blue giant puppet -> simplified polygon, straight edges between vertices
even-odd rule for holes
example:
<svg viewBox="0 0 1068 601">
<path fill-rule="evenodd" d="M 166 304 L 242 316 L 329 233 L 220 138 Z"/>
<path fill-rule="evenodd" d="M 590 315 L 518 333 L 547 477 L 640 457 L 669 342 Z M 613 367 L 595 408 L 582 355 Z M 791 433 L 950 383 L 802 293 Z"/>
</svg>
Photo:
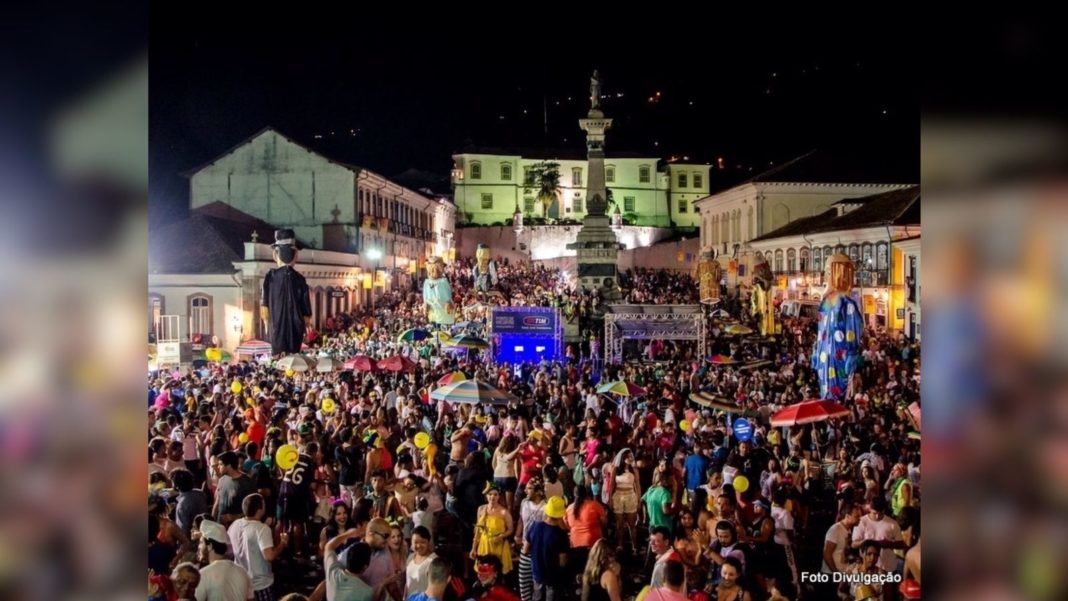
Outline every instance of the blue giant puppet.
<svg viewBox="0 0 1068 601">
<path fill-rule="evenodd" d="M 856 368 L 861 347 L 861 338 L 863 331 L 863 320 L 859 305 L 852 295 L 854 268 L 850 258 L 843 254 L 835 254 L 827 262 L 828 288 L 821 301 L 818 335 L 812 358 L 812 366 L 819 376 L 821 398 L 842 400 L 846 395 L 849 378 Z"/>
</svg>

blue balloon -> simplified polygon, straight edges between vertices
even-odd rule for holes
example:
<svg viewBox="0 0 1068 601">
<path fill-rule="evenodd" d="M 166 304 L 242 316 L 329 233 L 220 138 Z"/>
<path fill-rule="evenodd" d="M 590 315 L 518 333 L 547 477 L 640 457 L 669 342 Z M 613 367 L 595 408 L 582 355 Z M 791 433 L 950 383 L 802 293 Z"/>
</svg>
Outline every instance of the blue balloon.
<svg viewBox="0 0 1068 601">
<path fill-rule="evenodd" d="M 752 426 L 748 420 L 744 418 L 737 418 L 732 425 L 732 429 L 735 437 L 741 442 L 749 441 L 753 435 L 753 430 Z"/>
</svg>

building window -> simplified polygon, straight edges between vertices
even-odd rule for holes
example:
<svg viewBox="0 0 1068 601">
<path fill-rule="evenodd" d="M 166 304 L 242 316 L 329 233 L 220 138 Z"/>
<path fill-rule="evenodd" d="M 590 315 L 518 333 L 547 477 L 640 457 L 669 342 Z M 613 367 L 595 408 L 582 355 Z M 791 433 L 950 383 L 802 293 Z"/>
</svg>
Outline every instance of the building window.
<svg viewBox="0 0 1068 601">
<path fill-rule="evenodd" d="M 615 168 L 610 166 L 605 168 L 606 183 L 614 183 L 615 179 Z"/>
<path fill-rule="evenodd" d="M 757 251 L 755 255 L 756 259 L 756 264 L 759 264 L 764 261 L 764 256 L 762 252 L 761 251 Z"/>
<path fill-rule="evenodd" d="M 881 271 L 889 269 L 887 255 L 888 257 L 888 247 L 886 243 L 880 243 L 877 245 L 876 260 L 876 268 Z"/>
<path fill-rule="evenodd" d="M 582 186 L 582 169 L 577 167 L 572 169 L 572 186 Z"/>
<path fill-rule="evenodd" d="M 512 168 L 511 164 L 505 163 L 500 165 L 500 173 L 502 181 L 512 181 Z"/>
<path fill-rule="evenodd" d="M 579 213 L 583 212 L 583 199 L 580 195 L 576 194 L 574 201 L 574 210 Z"/>
<path fill-rule="evenodd" d="M 703 187 L 703 175 L 699 173 L 694 173 L 693 178 L 693 184 L 694 188 L 698 188 L 699 189 Z"/>
<path fill-rule="evenodd" d="M 871 243 L 865 243 L 862 247 L 862 262 L 865 269 L 870 269 L 874 267 L 874 263 L 872 253 L 873 249 Z"/>
<path fill-rule="evenodd" d="M 860 259 L 860 248 L 858 244 L 853 244 L 849 246 L 848 255 L 853 263 L 854 263 L 855 269 L 859 270 L 863 268 L 857 265 Z"/>
<path fill-rule="evenodd" d="M 808 248 L 802 248 L 800 252 L 800 271 L 804 273 L 808 272 L 810 269 L 809 252 Z"/>
<path fill-rule="evenodd" d="M 688 178 L 686 173 L 678 173 L 678 188 L 684 188 L 688 187 Z"/>
<path fill-rule="evenodd" d="M 161 294 L 151 293 L 148 299 L 148 311 L 149 325 L 148 330 L 150 334 L 150 338 L 153 342 L 157 340 L 161 326 L 161 318 L 165 311 L 165 299 Z"/>
<path fill-rule="evenodd" d="M 196 334 L 201 334 L 205 336 L 211 336 L 212 332 L 211 298 L 206 295 L 192 295 L 189 300 L 189 310 L 190 332 L 191 337 Z"/>
<path fill-rule="evenodd" d="M 626 196 L 624 199 L 624 212 L 635 212 L 635 197 L 630 196 Z"/>
<path fill-rule="evenodd" d="M 835 248 L 834 254 L 847 254 L 847 249 L 845 245 L 838 244 Z"/>
<path fill-rule="evenodd" d="M 822 272 L 822 249 L 817 247 L 813 249 L 812 270 L 816 272 Z"/>
<path fill-rule="evenodd" d="M 783 270 L 783 251 L 780 249 L 775 251 L 774 258 L 774 271 L 777 273 L 781 273 Z"/>
<path fill-rule="evenodd" d="M 917 294 L 918 284 L 916 258 L 914 255 L 909 257 L 908 265 L 909 265 L 906 278 L 906 282 L 908 293 L 908 302 L 913 303 L 918 302 L 918 292 Z"/>
<path fill-rule="evenodd" d="M 679 214 L 688 212 L 688 202 L 684 199 L 679 199 L 678 204 L 678 210 Z"/>
<path fill-rule="evenodd" d="M 533 179 L 533 175 L 531 171 L 531 167 L 523 167 L 523 181 L 525 187 L 534 187 L 535 183 Z"/>
<path fill-rule="evenodd" d="M 478 162 L 473 162 L 471 165 L 471 179 L 481 179 L 481 164 Z"/>
<path fill-rule="evenodd" d="M 534 212 L 535 202 L 534 197 L 524 197 L 524 213 L 528 214 L 532 214 Z"/>
<path fill-rule="evenodd" d="M 650 167 L 647 165 L 643 165 L 639 167 L 639 183 L 650 183 Z"/>
<path fill-rule="evenodd" d="M 490 193 L 482 193 L 481 196 L 481 208 L 485 210 L 489 210 L 493 208 L 493 195 Z"/>
<path fill-rule="evenodd" d="M 834 252 L 832 246 L 824 246 L 823 251 L 822 264 L 826 264 L 829 260 Z"/>
<path fill-rule="evenodd" d="M 787 252 L 787 272 L 792 273 L 796 271 L 796 249 L 790 248 Z"/>
</svg>

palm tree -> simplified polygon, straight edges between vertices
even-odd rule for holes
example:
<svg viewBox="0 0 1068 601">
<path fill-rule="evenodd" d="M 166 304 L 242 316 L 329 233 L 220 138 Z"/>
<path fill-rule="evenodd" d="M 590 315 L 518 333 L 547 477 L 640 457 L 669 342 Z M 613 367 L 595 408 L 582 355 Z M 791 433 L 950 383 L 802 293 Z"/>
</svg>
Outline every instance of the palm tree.
<svg viewBox="0 0 1068 601">
<path fill-rule="evenodd" d="M 559 164 L 554 162 L 542 162 L 531 166 L 528 175 L 528 179 L 525 183 L 527 188 L 537 188 L 537 198 L 543 206 L 543 218 L 547 218 L 548 209 L 557 198 L 560 188 L 560 181 Z"/>
</svg>

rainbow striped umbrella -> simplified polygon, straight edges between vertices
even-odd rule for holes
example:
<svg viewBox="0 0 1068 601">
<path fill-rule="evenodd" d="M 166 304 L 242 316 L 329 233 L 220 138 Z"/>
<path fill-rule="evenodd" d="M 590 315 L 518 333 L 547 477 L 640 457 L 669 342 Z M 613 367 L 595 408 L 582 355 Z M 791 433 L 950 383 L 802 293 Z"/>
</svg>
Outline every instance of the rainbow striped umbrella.
<svg viewBox="0 0 1068 601">
<path fill-rule="evenodd" d="M 750 334 L 754 332 L 754 330 L 746 326 L 738 324 L 733 324 L 724 328 L 724 333 L 732 335 L 745 335 Z"/>
<path fill-rule="evenodd" d="M 458 338 L 453 338 L 446 344 L 449 346 L 471 349 L 486 349 L 490 346 L 485 340 L 472 336 L 465 335 Z"/>
<path fill-rule="evenodd" d="M 430 393 L 430 398 L 434 400 L 444 400 L 448 402 L 474 404 L 506 405 L 511 402 L 519 400 L 513 395 L 500 390 L 484 382 L 472 379 L 452 383 L 436 389 Z"/>
<path fill-rule="evenodd" d="M 445 375 L 437 381 L 437 386 L 442 387 L 454 383 L 464 381 L 468 379 L 464 373 L 460 371 L 456 371 Z"/>
<path fill-rule="evenodd" d="M 597 393 L 607 393 L 614 394 L 626 397 L 633 396 L 638 396 L 646 394 L 646 390 L 641 387 L 626 381 L 617 381 L 604 384 L 597 388 Z"/>
<path fill-rule="evenodd" d="M 430 333 L 425 330 L 418 328 L 411 328 L 404 331 L 398 336 L 398 341 L 403 342 L 412 342 L 425 340 L 430 337 Z"/>
</svg>

